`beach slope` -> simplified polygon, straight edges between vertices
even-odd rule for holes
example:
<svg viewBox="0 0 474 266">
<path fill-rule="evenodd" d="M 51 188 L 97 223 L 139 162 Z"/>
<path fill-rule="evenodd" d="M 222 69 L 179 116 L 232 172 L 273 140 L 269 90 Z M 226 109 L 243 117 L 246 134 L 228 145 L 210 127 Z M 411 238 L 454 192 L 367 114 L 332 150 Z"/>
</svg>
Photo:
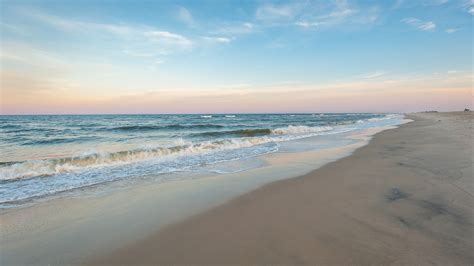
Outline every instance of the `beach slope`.
<svg viewBox="0 0 474 266">
<path fill-rule="evenodd" d="M 411 264 L 470 265 L 474 264 L 473 239 L 473 210 L 474 204 L 472 140 L 473 112 L 452 113 L 424 113 L 408 115 L 414 122 L 377 134 L 368 145 L 357 150 L 353 155 L 327 165 L 305 176 L 276 182 L 239 197 L 221 206 L 165 228 L 136 243 L 94 259 L 90 264 L 310 264 L 396 264 Z"/>
</svg>

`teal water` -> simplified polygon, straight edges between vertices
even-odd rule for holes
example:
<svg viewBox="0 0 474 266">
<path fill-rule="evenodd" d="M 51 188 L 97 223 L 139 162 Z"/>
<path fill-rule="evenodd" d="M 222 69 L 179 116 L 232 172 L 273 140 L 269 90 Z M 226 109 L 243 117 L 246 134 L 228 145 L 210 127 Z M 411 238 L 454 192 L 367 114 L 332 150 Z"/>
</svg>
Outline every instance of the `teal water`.
<svg viewBox="0 0 474 266">
<path fill-rule="evenodd" d="M 183 171 L 198 171 L 212 165 L 225 167 L 225 162 L 243 160 L 263 154 L 279 151 L 283 142 L 289 148 L 294 141 L 292 150 L 305 149 L 309 146 L 301 147 L 295 141 L 312 137 L 333 136 L 331 144 L 344 142 L 343 134 L 353 131 L 377 126 L 394 125 L 401 123 L 402 116 L 394 114 L 347 113 L 345 114 L 244 114 L 222 115 L 76 115 L 0 116 L 0 207 L 16 206 L 40 198 L 117 181 L 128 180 L 149 175 L 165 174 Z"/>
</svg>

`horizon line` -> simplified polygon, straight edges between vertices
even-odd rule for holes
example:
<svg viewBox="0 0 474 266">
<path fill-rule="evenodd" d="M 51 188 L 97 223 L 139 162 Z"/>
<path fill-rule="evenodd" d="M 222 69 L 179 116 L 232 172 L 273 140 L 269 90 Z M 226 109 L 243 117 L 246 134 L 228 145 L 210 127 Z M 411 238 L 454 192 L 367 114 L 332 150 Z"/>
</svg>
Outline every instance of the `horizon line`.
<svg viewBox="0 0 474 266">
<path fill-rule="evenodd" d="M 241 113 L 237 112 L 231 113 L 232 112 L 226 113 L 89 113 L 52 113 L 22 114 L 0 114 L 0 116 L 36 116 L 34 115 L 43 116 L 54 116 L 77 115 L 112 115 L 240 115 L 254 115 L 277 114 L 294 114 L 298 115 L 311 114 L 352 114 L 356 113 L 361 114 L 394 114 L 413 113 L 431 111 L 436 111 L 434 110 L 425 110 L 427 111 L 407 112 L 369 112 L 371 111 L 353 112 L 245 112 Z M 452 111 L 442 111 L 445 112 L 454 112 Z"/>
</svg>

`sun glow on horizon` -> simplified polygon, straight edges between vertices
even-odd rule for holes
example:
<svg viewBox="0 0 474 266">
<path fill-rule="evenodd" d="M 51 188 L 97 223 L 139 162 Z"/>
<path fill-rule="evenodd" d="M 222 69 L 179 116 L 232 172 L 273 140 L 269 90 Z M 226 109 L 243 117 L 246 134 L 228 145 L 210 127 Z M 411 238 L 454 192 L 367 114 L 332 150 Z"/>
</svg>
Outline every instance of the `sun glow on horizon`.
<svg viewBox="0 0 474 266">
<path fill-rule="evenodd" d="M 368 4 L 356 1 L 320 1 L 276 3 L 268 2 L 224 5 L 215 2 L 135 3 L 120 2 L 115 6 L 100 2 L 81 5 L 71 2 L 53 4 L 46 1 L 3 1 L 1 9 L 1 85 L 0 114 L 81 114 L 104 113 L 258 113 L 281 112 L 404 112 L 428 110 L 460 110 L 472 107 L 472 21 L 471 6 L 461 1 L 395 6 L 386 2 Z"/>
</svg>

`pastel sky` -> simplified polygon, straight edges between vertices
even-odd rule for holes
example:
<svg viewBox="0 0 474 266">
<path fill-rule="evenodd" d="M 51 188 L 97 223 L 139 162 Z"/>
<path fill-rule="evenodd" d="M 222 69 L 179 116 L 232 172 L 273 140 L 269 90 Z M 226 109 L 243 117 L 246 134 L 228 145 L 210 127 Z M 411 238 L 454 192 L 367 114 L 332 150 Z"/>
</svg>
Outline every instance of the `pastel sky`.
<svg viewBox="0 0 474 266">
<path fill-rule="evenodd" d="M 474 0 L 316 1 L 153 1 L 111 0 L 55 1 L 0 0 L 1 66 L 1 89 L 0 114 L 151 113 L 343 112 L 402 112 L 426 110 L 459 110 L 472 107 L 473 63 L 473 32 Z"/>
</svg>

